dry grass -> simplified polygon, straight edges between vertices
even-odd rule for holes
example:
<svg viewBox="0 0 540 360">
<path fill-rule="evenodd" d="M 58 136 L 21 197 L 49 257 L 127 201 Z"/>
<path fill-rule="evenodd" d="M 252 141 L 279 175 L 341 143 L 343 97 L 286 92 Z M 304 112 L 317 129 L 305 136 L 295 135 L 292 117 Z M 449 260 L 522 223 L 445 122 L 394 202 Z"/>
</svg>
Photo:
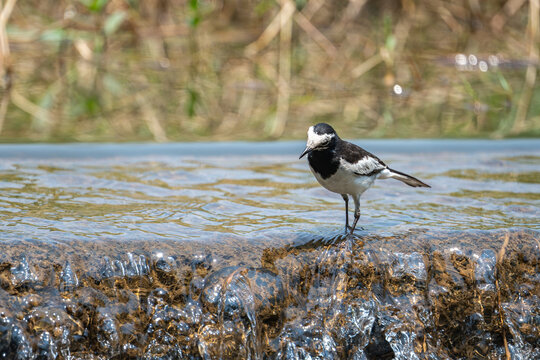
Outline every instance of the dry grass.
<svg viewBox="0 0 540 360">
<path fill-rule="evenodd" d="M 540 88 L 537 84 L 539 35 L 538 0 L 479 1 L 475 0 L 447 1 L 303 0 L 256 1 L 242 0 L 202 1 L 136 0 L 18 1 L 3 1 L 0 16 L 0 65 L 4 80 L 0 112 L 0 139 L 4 141 L 105 141 L 303 138 L 308 125 L 321 121 L 332 123 L 347 138 L 364 137 L 535 136 L 540 134 Z"/>
</svg>

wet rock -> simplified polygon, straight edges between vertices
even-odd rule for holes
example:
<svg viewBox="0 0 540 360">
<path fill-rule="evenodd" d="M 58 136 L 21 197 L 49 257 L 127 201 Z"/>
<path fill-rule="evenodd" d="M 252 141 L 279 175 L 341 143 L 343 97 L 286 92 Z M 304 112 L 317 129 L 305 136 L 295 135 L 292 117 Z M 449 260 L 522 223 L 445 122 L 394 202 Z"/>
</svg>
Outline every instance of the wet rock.
<svg viewBox="0 0 540 360">
<path fill-rule="evenodd" d="M 195 253 L 191 259 L 191 266 L 198 277 L 205 278 L 214 267 L 217 261 L 217 259 L 210 253 Z"/>
<path fill-rule="evenodd" d="M 110 259 L 106 256 L 105 258 L 104 256 L 104 263 L 101 268 L 99 272 L 100 278 L 102 279 L 106 279 L 111 278 L 117 276 L 121 276 L 123 272 L 123 269 L 118 269 L 114 263 L 114 266 Z"/>
<path fill-rule="evenodd" d="M 168 256 L 162 252 L 157 252 L 152 254 L 152 266 L 155 275 L 157 279 L 162 285 L 167 286 L 175 286 L 180 288 L 175 292 L 174 297 L 187 295 L 187 291 L 185 291 L 183 284 L 183 279 L 179 278 L 177 262 L 173 256 Z M 175 293 L 179 293 L 178 295 Z"/>
<path fill-rule="evenodd" d="M 202 292 L 201 301 L 206 311 L 216 314 L 222 312 L 225 319 L 245 316 L 253 318 L 255 312 L 260 319 L 272 318 L 281 315 L 285 301 L 283 286 L 280 278 L 274 273 L 266 269 L 250 269 L 238 267 L 231 267 L 223 269 L 212 274 L 205 280 L 205 286 Z"/>
<path fill-rule="evenodd" d="M 120 338 L 118 333 L 117 324 L 114 318 L 107 311 L 107 309 L 98 309 L 96 319 L 95 329 L 94 327 L 91 331 L 95 334 L 96 340 L 96 344 L 99 350 L 105 354 L 114 355 L 118 353 L 119 349 Z"/>
<path fill-rule="evenodd" d="M 8 317 L 4 314 L 0 313 L 0 356 L 9 359 L 21 360 L 32 359 L 34 355 L 30 342 L 22 329 L 13 318 Z"/>
<path fill-rule="evenodd" d="M 186 358 L 182 351 L 178 346 L 174 345 L 174 339 L 170 336 L 165 334 L 157 338 L 152 340 L 148 345 L 145 353 L 143 359 L 162 360 L 170 360 L 181 359 Z"/>
<path fill-rule="evenodd" d="M 56 359 L 59 354 L 55 343 L 50 333 L 46 331 L 40 335 L 37 345 L 38 350 L 37 353 L 37 360 L 49 360 Z"/>
<path fill-rule="evenodd" d="M 372 335 L 369 344 L 364 348 L 356 348 L 353 353 L 353 357 L 359 359 L 366 359 L 370 360 L 383 359 L 393 359 L 395 356 L 394 352 L 392 348 L 386 339 L 383 332 L 383 326 L 379 325 L 379 321 L 374 321 L 373 327 L 371 331 Z"/>
<path fill-rule="evenodd" d="M 152 291 L 149 295 L 147 301 L 147 313 L 150 314 L 156 311 L 156 308 L 161 308 L 167 304 L 169 299 L 169 292 L 166 290 L 162 288 L 157 288 Z"/>
<path fill-rule="evenodd" d="M 207 277 L 216 264 L 216 259 L 210 253 L 203 252 L 194 254 L 190 261 L 190 277 L 191 275 L 190 284 L 190 296 L 195 299 L 198 299 L 205 286 L 205 282 Z"/>
<path fill-rule="evenodd" d="M 47 338 L 51 337 L 57 340 L 67 335 L 72 336 L 76 333 L 79 326 L 65 310 L 64 308 L 56 306 L 51 306 L 45 303 L 41 303 L 27 312 L 23 319 L 26 325 L 26 329 L 31 334 L 38 334 L 45 331 Z"/>
<path fill-rule="evenodd" d="M 206 283 L 205 278 L 203 278 L 199 276 L 194 276 L 191 280 L 189 286 L 190 292 L 190 296 L 191 298 L 198 299 L 204 289 Z"/>
<path fill-rule="evenodd" d="M 176 267 L 176 262 L 173 256 L 168 256 L 162 252 L 157 252 L 152 254 L 152 259 L 153 265 L 156 270 L 157 271 L 165 274 L 174 272 L 174 271 Z"/>
<path fill-rule="evenodd" d="M 73 291 L 79 284 L 78 278 L 76 274 L 72 269 L 70 262 L 67 260 L 60 274 L 59 291 L 64 292 Z"/>
<path fill-rule="evenodd" d="M 476 257 L 475 276 L 478 288 L 483 291 L 495 291 L 495 276 L 496 264 L 497 260 L 495 252 L 492 250 L 488 249 L 482 251 L 480 255 Z"/>
<path fill-rule="evenodd" d="M 423 256 L 417 252 L 413 252 L 409 254 L 399 253 L 395 253 L 389 265 L 389 289 L 395 294 L 399 294 L 405 292 L 422 292 L 426 286 L 427 274 L 426 267 Z"/>
<path fill-rule="evenodd" d="M 198 351 L 200 356 L 204 359 L 257 359 L 258 347 L 252 335 L 245 329 L 241 323 L 230 321 L 226 321 L 221 324 L 208 324 L 201 329 L 198 334 Z"/>
<path fill-rule="evenodd" d="M 29 264 L 25 256 L 23 255 L 20 260 L 19 264 L 17 266 L 11 267 L 12 280 L 12 284 L 15 286 L 29 285 L 34 283 L 38 281 L 38 278 L 33 269 Z"/>
<path fill-rule="evenodd" d="M 281 342 L 279 351 L 277 353 L 276 358 L 283 359 L 340 359 L 337 350 L 337 346 L 333 338 L 320 321 L 316 319 L 311 319 L 311 321 L 299 321 L 289 325 L 285 328 L 281 335 Z"/>
<path fill-rule="evenodd" d="M 345 302 L 338 304 L 329 310 L 326 321 L 326 326 L 333 335 L 333 337 L 348 357 L 350 357 L 350 349 L 356 348 L 361 350 L 367 346 L 371 336 L 371 332 L 375 323 L 378 307 L 374 300 L 362 301 L 357 299 L 350 302 Z"/>
<path fill-rule="evenodd" d="M 137 256 L 130 252 L 131 253 L 127 253 L 128 259 L 125 265 L 126 275 L 127 277 L 144 276 L 148 275 L 150 272 L 150 270 L 145 257 L 143 255 Z"/>
<path fill-rule="evenodd" d="M 119 281 L 130 284 L 132 286 L 148 286 L 148 282 L 153 281 L 149 277 L 150 273 L 150 269 L 146 258 L 143 254 L 138 256 L 130 252 L 125 255 L 127 257 L 112 260 L 107 256 L 104 257 L 101 265 L 97 272 L 97 281 L 108 281 L 110 286 L 114 286 L 115 282 Z"/>
<path fill-rule="evenodd" d="M 211 274 L 205 282 L 205 286 L 201 295 L 201 302 L 206 312 L 211 313 L 226 320 L 245 318 L 254 318 L 254 300 L 249 281 L 246 276 L 248 270 L 243 268 L 235 267 L 230 268 L 226 268 Z"/>
<path fill-rule="evenodd" d="M 183 309 L 185 316 L 184 321 L 192 327 L 197 325 L 201 323 L 202 319 L 203 313 L 202 305 L 197 301 L 189 300 L 186 304 Z"/>
<path fill-rule="evenodd" d="M 415 342 L 417 338 L 416 332 L 411 327 L 407 326 L 402 326 L 393 324 L 393 326 L 387 326 L 385 329 L 385 338 L 388 343 L 392 349 L 394 353 L 395 359 L 412 360 L 418 360 L 419 358 L 415 350 Z"/>
<path fill-rule="evenodd" d="M 395 236 L 365 235 L 361 240 L 317 241 L 265 251 L 264 268 L 240 265 L 246 262 L 238 253 L 220 245 L 211 250 L 183 243 L 171 242 L 169 247 L 160 242 L 121 243 L 115 253 L 107 242 L 106 251 L 87 259 L 78 255 L 81 251 L 66 248 L 66 256 L 52 248 L 51 256 L 28 243 L 33 252 L 22 259 L 20 247 L 14 262 L 4 253 L 0 271 L 0 349 L 8 359 L 64 358 L 81 359 L 164 359 L 237 358 L 344 359 L 427 358 L 431 359 L 480 358 L 501 359 L 509 352 L 513 358 L 538 358 L 540 319 L 538 310 L 540 287 L 538 237 L 535 232 L 516 231 L 508 233 L 482 233 L 482 248 L 477 247 L 471 233 L 429 236 L 418 233 Z"/>
<path fill-rule="evenodd" d="M 34 294 L 29 294 L 23 297 L 22 297 L 19 303 L 21 307 L 21 309 L 25 311 L 29 311 L 41 304 L 42 300 L 38 295 Z"/>
<path fill-rule="evenodd" d="M 461 279 L 457 278 L 457 283 L 459 284 L 463 283 L 465 285 L 459 285 L 468 290 L 474 286 L 475 282 L 474 271 L 475 267 L 475 263 L 470 254 L 465 254 L 462 250 L 456 249 L 450 249 L 450 261 L 457 272 L 460 275 Z"/>
</svg>

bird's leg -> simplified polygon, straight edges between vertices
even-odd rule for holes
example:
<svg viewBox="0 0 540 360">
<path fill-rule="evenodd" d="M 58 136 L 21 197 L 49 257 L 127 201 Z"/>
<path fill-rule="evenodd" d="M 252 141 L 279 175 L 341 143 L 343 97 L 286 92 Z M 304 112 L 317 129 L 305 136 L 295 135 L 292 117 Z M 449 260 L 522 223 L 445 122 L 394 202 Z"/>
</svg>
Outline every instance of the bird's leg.
<svg viewBox="0 0 540 360">
<path fill-rule="evenodd" d="M 358 221 L 360 217 L 360 196 L 354 196 L 353 199 L 355 204 L 355 208 L 354 219 L 352 227 L 350 233 L 352 234 L 354 231 L 356 227 Z"/>
<path fill-rule="evenodd" d="M 345 206 L 346 222 L 345 230 L 346 232 L 349 228 L 348 211 L 348 206 L 349 196 L 346 194 L 341 194 L 345 202 Z"/>
<path fill-rule="evenodd" d="M 354 231 L 356 227 L 358 221 L 360 217 L 360 211 L 358 210 L 359 211 L 355 211 L 354 219 L 352 227 L 350 233 L 352 234 Z"/>
</svg>

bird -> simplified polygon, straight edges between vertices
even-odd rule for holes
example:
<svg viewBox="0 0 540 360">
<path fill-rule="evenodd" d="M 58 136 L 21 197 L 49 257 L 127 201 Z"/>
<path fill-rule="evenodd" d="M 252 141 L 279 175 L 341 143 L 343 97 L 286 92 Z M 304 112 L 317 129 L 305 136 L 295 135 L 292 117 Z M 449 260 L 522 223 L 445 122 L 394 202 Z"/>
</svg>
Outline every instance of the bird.
<svg viewBox="0 0 540 360">
<path fill-rule="evenodd" d="M 360 198 L 363 193 L 370 188 L 377 179 L 386 179 L 390 178 L 399 180 L 412 187 L 425 187 L 430 188 L 431 186 L 412 176 L 390 168 L 376 156 L 357 145 L 341 139 L 331 125 L 324 123 L 319 123 L 308 128 L 306 149 L 300 155 L 299 159 L 307 155 L 308 163 L 312 173 L 321 186 L 330 191 L 341 195 L 345 203 L 346 220 L 345 225 L 345 233 L 349 228 L 352 235 L 360 217 Z M 354 219 L 352 227 L 349 227 L 349 215 L 348 208 L 350 194 L 354 202 Z"/>
</svg>

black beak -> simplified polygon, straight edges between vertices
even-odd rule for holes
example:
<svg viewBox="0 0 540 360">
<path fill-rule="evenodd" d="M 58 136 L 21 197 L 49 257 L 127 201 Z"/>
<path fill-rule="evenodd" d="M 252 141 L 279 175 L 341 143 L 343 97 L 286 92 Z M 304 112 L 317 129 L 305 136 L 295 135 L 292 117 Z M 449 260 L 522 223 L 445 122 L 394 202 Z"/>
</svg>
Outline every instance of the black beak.
<svg viewBox="0 0 540 360">
<path fill-rule="evenodd" d="M 313 150 L 313 149 L 308 146 L 307 146 L 300 156 L 299 159 L 300 159 Z"/>
</svg>

